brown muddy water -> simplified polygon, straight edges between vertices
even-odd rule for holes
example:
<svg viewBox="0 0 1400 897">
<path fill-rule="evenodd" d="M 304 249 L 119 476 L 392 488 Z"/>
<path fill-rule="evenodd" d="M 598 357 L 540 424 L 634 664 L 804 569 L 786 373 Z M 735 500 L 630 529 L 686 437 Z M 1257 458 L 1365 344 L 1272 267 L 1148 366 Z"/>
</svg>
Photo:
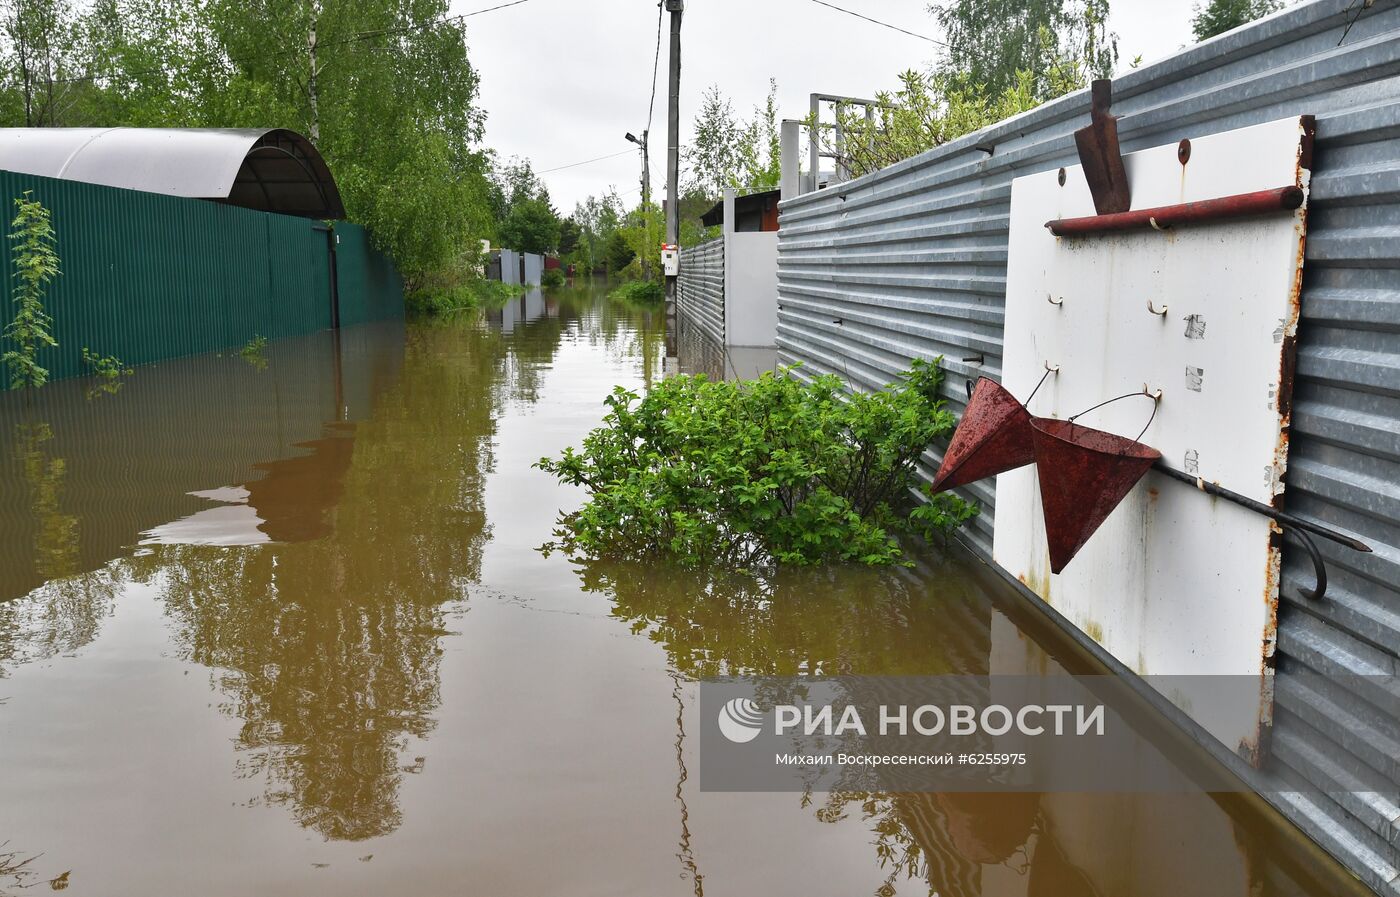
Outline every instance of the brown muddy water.
<svg viewBox="0 0 1400 897">
<path fill-rule="evenodd" d="M 73 895 L 930 895 L 1249 895 L 1308 892 L 1274 840 L 1206 795 L 826 795 L 701 793 L 694 777 L 697 677 L 720 671 L 880 674 L 981 673 L 1008 651 L 1043 670 L 1063 659 L 1037 641 L 1014 597 L 956 548 L 922 549 L 912 570 L 810 570 L 759 588 L 720 591 L 671 571 L 585 566 L 540 554 L 559 510 L 583 499 L 530 465 L 580 439 L 601 417 L 601 400 L 616 383 L 640 389 L 669 369 L 713 366 L 680 339 L 681 359 L 668 361 L 663 316 L 607 302 L 599 288 L 519 298 L 501 310 L 435 322 L 363 327 L 270 344 L 260 364 L 229 354 L 142 367 L 114 394 L 90 394 L 90 381 L 56 382 L 31 398 L 0 397 L 0 843 L 0 894 L 66 889 Z"/>
</svg>

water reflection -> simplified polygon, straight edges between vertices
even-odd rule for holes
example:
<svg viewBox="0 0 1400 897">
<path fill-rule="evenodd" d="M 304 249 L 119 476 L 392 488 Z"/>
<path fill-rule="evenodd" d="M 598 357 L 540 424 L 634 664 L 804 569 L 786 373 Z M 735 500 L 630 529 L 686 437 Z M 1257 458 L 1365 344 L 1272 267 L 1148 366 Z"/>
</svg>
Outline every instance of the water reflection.
<svg viewBox="0 0 1400 897">
<path fill-rule="evenodd" d="M 77 566 L 77 517 L 60 511 L 60 501 L 67 465 L 63 458 L 54 456 L 52 449 L 53 430 L 49 423 L 16 423 L 15 455 L 19 458 L 24 483 L 28 490 L 31 516 L 34 533 L 34 568 L 39 577 L 49 579 L 71 575 Z"/>
<path fill-rule="evenodd" d="M 123 382 L 123 390 L 93 403 L 84 399 L 88 379 L 60 380 L 31 395 L 0 394 L 0 420 L 16 437 L 0 443 L 0 521 L 6 537 L 0 541 L 0 601 L 21 596 L 61 575 L 96 569 L 133 551 L 143 533 L 209 508 L 203 491 L 262 479 L 257 465 L 299 455 L 297 444 L 322 438 L 326 424 L 370 416 L 378 396 L 399 376 L 403 362 L 402 325 L 379 325 L 274 342 L 266 348 L 267 369 L 257 372 L 236 355 L 207 355 L 146 366 Z"/>
<path fill-rule="evenodd" d="M 814 675 L 907 676 L 942 674 L 1063 675 L 1066 669 L 1008 617 L 993 599 L 997 587 L 969 565 L 924 553 L 914 570 L 785 571 L 766 581 L 747 576 L 719 577 L 594 561 L 577 565 L 584 588 L 608 595 L 614 614 L 664 648 L 678 673 L 692 679 L 731 675 Z M 915 894 L 944 897 L 994 897 L 1206 893 L 1302 894 L 1306 892 L 1273 863 L 1262 862 L 1257 833 L 1230 818 L 1206 794 L 1035 794 L 808 792 L 799 799 L 823 823 L 867 826 L 882 876 L 872 887 L 875 895 Z M 1164 850 L 1193 862 L 1158 868 Z"/>
<path fill-rule="evenodd" d="M 50 385 L 28 406 L 0 396 L 0 670 L 0 762 L 15 771 L 0 790 L 0 827 L 42 833 L 45 848 L 76 867 L 74 890 L 100 879 L 106 893 L 380 893 L 400 887 L 435 893 L 859 893 L 944 895 L 1274 893 L 1272 866 L 1254 859 L 1253 837 L 1207 799 L 1010 795 L 822 794 L 730 797 L 697 791 L 692 691 L 696 678 L 728 673 L 895 675 L 1053 671 L 1056 661 L 1001 609 L 993 589 L 965 560 L 929 551 L 912 570 L 797 570 L 763 581 L 539 557 L 558 507 L 576 499 L 529 467 L 534 458 L 578 440 L 613 382 L 637 387 L 663 375 L 665 314 L 604 301 L 601 290 L 525 296 L 482 317 L 343 331 L 269 344 L 261 371 L 236 356 L 194 358 L 139 369 L 118 392 L 89 403 L 80 381 Z M 716 358 L 690 356 L 683 340 L 675 365 L 697 371 Z"/>
<path fill-rule="evenodd" d="M 777 365 L 777 350 L 773 347 L 756 347 L 722 346 L 696 324 L 685 317 L 677 315 L 668 325 L 666 369 L 668 373 L 703 374 L 712 379 L 753 379 L 765 372 L 775 370 Z"/>
<path fill-rule="evenodd" d="M 289 807 L 300 823 L 330 839 L 359 840 L 384 834 L 398 826 L 397 786 L 404 773 L 398 758 L 410 739 L 428 734 L 438 703 L 439 637 L 448 630 L 444 604 L 461 597 L 461 586 L 479 576 L 482 546 L 489 537 L 482 496 L 483 479 L 491 464 L 496 353 L 458 331 L 439 328 L 410 340 L 400 376 L 376 397 L 374 417 L 354 425 L 326 424 L 324 437 L 297 444 L 306 454 L 252 465 L 262 476 L 247 483 L 248 499 L 272 545 L 240 548 L 164 544 L 129 562 L 160 587 L 167 614 L 177 623 L 178 641 L 191 660 L 211 668 L 227 699 L 220 710 L 242 721 L 238 741 L 240 775 L 263 782 L 263 801 Z"/>
<path fill-rule="evenodd" d="M 988 604 L 958 566 L 946 560 L 928 563 L 918 570 L 895 572 L 863 568 L 785 570 L 769 581 L 740 574 L 711 578 L 692 572 L 592 561 L 577 564 L 580 578 L 586 590 L 604 593 L 611 599 L 613 613 L 663 646 L 678 670 L 692 678 L 728 675 L 921 675 L 986 672 L 989 651 Z M 944 597 L 938 613 L 931 613 L 927 598 L 932 587 Z"/>
</svg>

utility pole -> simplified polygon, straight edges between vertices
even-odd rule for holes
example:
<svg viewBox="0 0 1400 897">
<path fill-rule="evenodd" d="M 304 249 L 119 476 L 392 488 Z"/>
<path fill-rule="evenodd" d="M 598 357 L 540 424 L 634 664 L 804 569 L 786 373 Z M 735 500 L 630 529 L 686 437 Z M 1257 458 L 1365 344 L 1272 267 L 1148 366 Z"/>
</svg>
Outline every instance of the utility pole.
<svg viewBox="0 0 1400 897">
<path fill-rule="evenodd" d="M 317 29 L 318 5 L 317 0 L 312 0 L 310 7 L 310 25 L 308 45 L 310 61 L 310 66 L 308 92 L 311 115 L 310 126 L 310 139 L 313 144 L 319 145 L 319 119 L 317 85 L 318 72 L 316 51 L 317 43 Z"/>
<path fill-rule="evenodd" d="M 685 0 L 665 0 L 665 8 L 670 14 L 669 87 L 668 120 L 667 193 L 665 218 L 666 226 L 665 242 L 672 246 L 679 246 L 679 165 L 680 151 L 679 142 L 680 120 L 679 101 L 681 69 L 681 27 Z M 668 305 L 674 304 L 676 291 L 676 276 L 666 276 L 666 294 Z"/>
<path fill-rule="evenodd" d="M 642 158 L 642 176 L 641 185 L 644 237 L 643 244 L 645 248 L 641 255 L 641 264 L 644 281 L 650 281 L 650 219 L 649 215 L 650 193 L 649 152 L 648 142 L 649 130 L 644 130 L 640 141 L 630 132 L 626 134 L 626 139 L 638 145 Z"/>
<path fill-rule="evenodd" d="M 644 214 L 644 231 L 647 242 L 651 239 L 650 228 L 650 195 L 649 148 L 648 144 L 649 130 L 644 130 L 642 138 L 641 150 L 643 163 L 642 188 L 642 195 Z M 643 265 L 644 279 L 650 281 L 650 253 L 646 251 L 643 255 Z"/>
</svg>

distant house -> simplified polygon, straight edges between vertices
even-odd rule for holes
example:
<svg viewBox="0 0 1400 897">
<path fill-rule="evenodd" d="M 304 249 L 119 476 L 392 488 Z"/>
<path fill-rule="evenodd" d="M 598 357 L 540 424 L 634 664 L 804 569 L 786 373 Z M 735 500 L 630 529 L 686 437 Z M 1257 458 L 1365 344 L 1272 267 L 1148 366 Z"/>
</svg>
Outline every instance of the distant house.
<svg viewBox="0 0 1400 897">
<path fill-rule="evenodd" d="M 769 191 L 739 196 L 734 199 L 734 225 L 729 230 L 736 233 L 751 232 L 777 232 L 779 228 L 778 223 L 778 204 L 781 197 L 781 190 L 775 188 Z M 717 226 L 725 222 L 725 203 L 722 199 L 701 216 L 702 223 L 707 227 Z"/>
</svg>

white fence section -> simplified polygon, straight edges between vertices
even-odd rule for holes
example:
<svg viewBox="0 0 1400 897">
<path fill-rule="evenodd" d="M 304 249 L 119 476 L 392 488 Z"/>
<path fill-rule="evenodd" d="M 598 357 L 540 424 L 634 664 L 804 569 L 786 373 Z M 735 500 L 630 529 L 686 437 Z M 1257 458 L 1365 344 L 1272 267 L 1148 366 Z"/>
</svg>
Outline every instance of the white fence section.
<svg viewBox="0 0 1400 897">
<path fill-rule="evenodd" d="M 725 285 L 725 345 L 742 347 L 773 347 L 776 339 L 778 282 L 777 275 L 778 234 L 774 232 L 740 232 L 726 234 L 723 258 Z"/>
</svg>

